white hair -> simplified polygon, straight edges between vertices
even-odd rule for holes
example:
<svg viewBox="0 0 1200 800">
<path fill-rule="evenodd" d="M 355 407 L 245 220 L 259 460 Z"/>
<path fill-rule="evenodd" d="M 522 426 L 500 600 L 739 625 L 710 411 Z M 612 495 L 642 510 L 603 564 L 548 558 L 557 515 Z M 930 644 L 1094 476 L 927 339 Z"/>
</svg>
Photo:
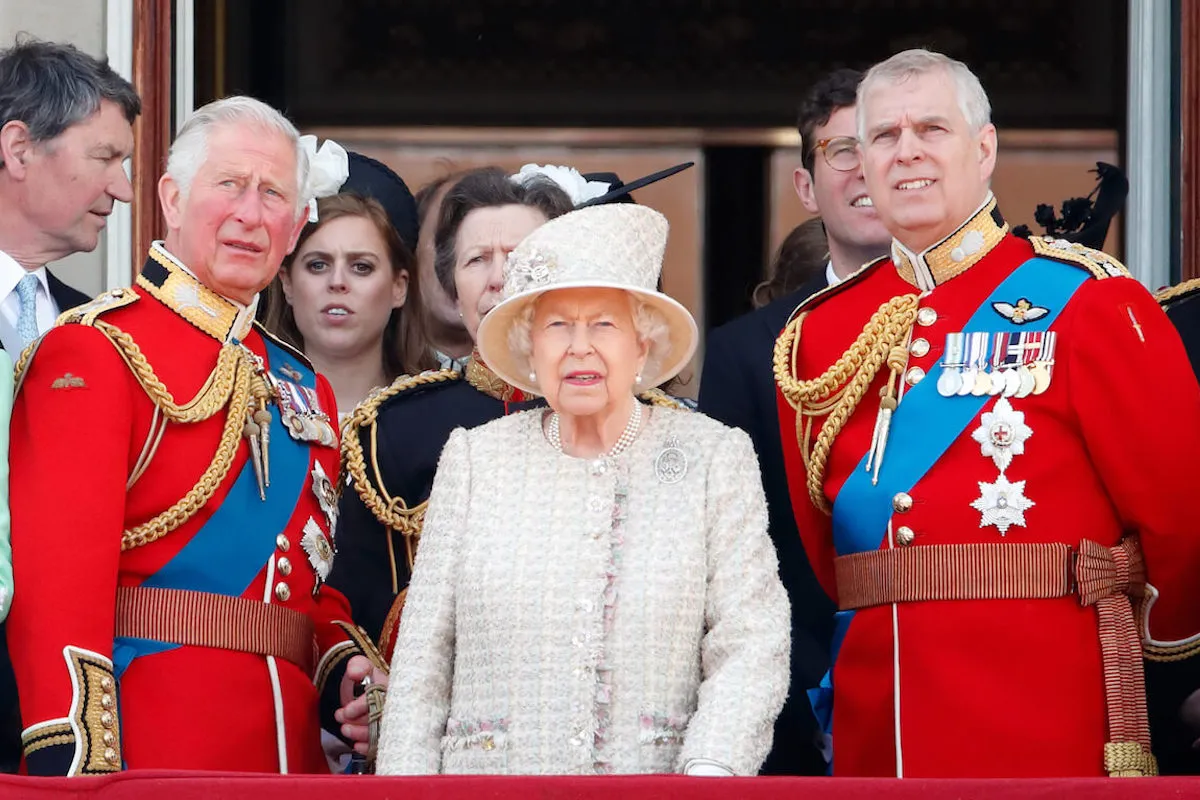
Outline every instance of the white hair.
<svg viewBox="0 0 1200 800">
<path fill-rule="evenodd" d="M 642 371 L 653 374 L 657 372 L 670 350 L 670 328 L 667 318 L 654 306 L 642 300 L 633 292 L 626 292 L 638 341 L 649 345 L 647 359 Z M 532 370 L 532 353 L 533 349 L 531 331 L 537 305 L 543 295 L 535 301 L 527 304 L 522 311 L 514 320 L 508 334 L 508 345 L 519 370 L 524 372 Z M 654 388 L 646 385 L 645 389 Z"/>
<path fill-rule="evenodd" d="M 309 200 L 307 188 L 309 165 L 307 153 L 299 145 L 299 132 L 291 122 L 277 110 L 257 99 L 245 96 L 231 96 L 207 104 L 194 112 L 183 125 L 170 148 L 166 171 L 179 187 L 182 195 L 187 196 L 194 178 L 206 157 L 208 139 L 213 129 L 221 125 L 240 124 L 280 133 L 292 143 L 296 158 L 297 195 L 296 200 L 297 217 L 307 207 Z"/>
<path fill-rule="evenodd" d="M 865 143 L 866 137 L 866 96 L 880 83 L 894 84 L 915 77 L 938 72 L 948 75 L 954 81 L 957 103 L 973 134 L 978 132 L 991 121 L 991 108 L 989 99 L 976 75 L 962 62 L 933 51 L 918 48 L 903 51 L 871 67 L 859 84 L 857 91 L 856 117 L 858 138 Z"/>
</svg>

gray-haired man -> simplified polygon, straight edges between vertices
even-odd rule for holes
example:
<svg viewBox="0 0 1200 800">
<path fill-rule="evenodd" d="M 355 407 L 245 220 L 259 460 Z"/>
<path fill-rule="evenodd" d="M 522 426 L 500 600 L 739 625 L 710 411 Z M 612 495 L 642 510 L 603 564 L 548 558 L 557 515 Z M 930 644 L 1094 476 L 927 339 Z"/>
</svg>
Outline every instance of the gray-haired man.
<svg viewBox="0 0 1200 800">
<path fill-rule="evenodd" d="M 0 344 L 14 354 L 50 327 L 59 313 L 89 299 L 47 273 L 44 265 L 74 253 L 94 250 L 116 201 L 130 202 L 133 192 L 123 164 L 133 150 L 132 124 L 142 107 L 135 89 L 107 65 L 70 45 L 30 40 L 0 52 L 0 210 Z"/>
</svg>

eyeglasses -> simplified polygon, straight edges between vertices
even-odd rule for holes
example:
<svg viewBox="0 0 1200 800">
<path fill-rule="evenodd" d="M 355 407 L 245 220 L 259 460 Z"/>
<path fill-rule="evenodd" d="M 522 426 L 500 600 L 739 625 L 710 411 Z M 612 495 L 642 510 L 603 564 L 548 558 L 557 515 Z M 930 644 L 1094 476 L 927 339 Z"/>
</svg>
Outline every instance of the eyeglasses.
<svg viewBox="0 0 1200 800">
<path fill-rule="evenodd" d="M 812 152 L 821 151 L 826 162 L 830 167 L 837 171 L 846 172 L 859 168 L 861 161 L 857 139 L 850 136 L 839 136 L 819 140 L 813 148 Z"/>
</svg>

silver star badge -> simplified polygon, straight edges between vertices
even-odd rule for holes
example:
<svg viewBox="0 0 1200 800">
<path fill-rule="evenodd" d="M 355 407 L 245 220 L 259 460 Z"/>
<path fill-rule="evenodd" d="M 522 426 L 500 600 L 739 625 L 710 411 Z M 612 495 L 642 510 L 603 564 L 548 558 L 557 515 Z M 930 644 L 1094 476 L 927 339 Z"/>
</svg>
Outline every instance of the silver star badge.
<svg viewBox="0 0 1200 800">
<path fill-rule="evenodd" d="M 981 417 L 981 425 L 972 434 L 972 438 L 981 445 L 982 456 L 992 458 L 998 469 L 1003 473 L 1011 463 L 1013 457 L 1024 453 L 1024 443 L 1033 434 L 1032 429 L 1024 423 L 1025 413 L 1014 410 L 1007 398 L 1001 397 L 995 404 L 992 411 L 983 413 Z"/>
<path fill-rule="evenodd" d="M 979 482 L 981 497 L 971 503 L 972 507 L 982 513 L 980 528 L 993 525 L 999 529 L 1001 535 L 1005 536 L 1009 527 L 1016 525 L 1026 527 L 1024 512 L 1036 504 L 1024 496 L 1025 481 L 1010 482 L 1002 473 L 994 483 Z"/>
</svg>

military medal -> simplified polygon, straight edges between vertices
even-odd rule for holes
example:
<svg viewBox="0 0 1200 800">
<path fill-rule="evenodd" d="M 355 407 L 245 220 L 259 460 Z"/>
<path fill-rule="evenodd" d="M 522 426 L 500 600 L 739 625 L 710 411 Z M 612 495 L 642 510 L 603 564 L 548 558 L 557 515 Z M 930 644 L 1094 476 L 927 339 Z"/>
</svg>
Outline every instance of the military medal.
<svg viewBox="0 0 1200 800">
<path fill-rule="evenodd" d="M 1024 512 L 1036 504 L 1024 496 L 1025 481 L 1010 482 L 1002 472 L 994 483 L 978 482 L 981 493 L 980 497 L 971 503 L 972 507 L 981 512 L 980 528 L 993 525 L 999 529 L 1001 536 L 1005 536 L 1009 527 L 1015 525 L 1026 526 Z"/>
<path fill-rule="evenodd" d="M 1057 334 L 1053 331 L 1047 331 L 1043 335 L 1038 355 L 1030 370 L 1033 376 L 1035 385 L 1032 394 L 1039 395 L 1045 392 L 1050 384 L 1054 362 L 1054 354 Z"/>
<path fill-rule="evenodd" d="M 267 376 L 275 390 L 277 402 L 280 408 L 282 420 L 292 438 L 299 441 L 312 442 L 329 447 L 337 446 L 337 434 L 329 417 L 322 409 L 316 391 L 281 378 L 268 371 Z"/>
<path fill-rule="evenodd" d="M 1007 350 L 1007 334 L 997 333 L 994 338 L 991 361 L 990 385 L 988 393 L 991 396 L 999 396 L 1003 391 L 1005 384 L 1005 377 L 1002 369 Z"/>
<path fill-rule="evenodd" d="M 990 379 L 987 373 L 987 350 L 989 334 L 985 332 L 974 332 L 969 334 L 969 348 L 968 367 L 964 376 L 964 386 L 957 392 L 961 396 L 971 395 L 976 396 L 984 396 L 990 386 Z"/>
<path fill-rule="evenodd" d="M 320 586 L 328 577 L 332 568 L 334 556 L 334 551 L 329 541 L 314 518 L 309 517 L 304 526 L 303 533 L 300 543 L 307 556 L 316 578 L 312 594 L 316 595 Z"/>
<path fill-rule="evenodd" d="M 1039 332 L 1021 333 L 1021 359 L 1018 371 L 1020 379 L 1020 386 L 1015 396 L 1019 399 L 1024 399 L 1032 393 L 1035 387 L 1035 383 L 1033 375 L 1029 368 L 1031 363 L 1035 360 L 1036 354 L 1040 351 L 1043 333 Z"/>
<path fill-rule="evenodd" d="M 962 384 L 962 377 L 959 371 L 963 365 L 964 334 L 959 332 L 947 334 L 942 364 L 942 371 L 937 383 L 938 393 L 945 397 L 955 396 Z"/>
<path fill-rule="evenodd" d="M 973 389 L 976 376 L 975 362 L 976 344 L 976 333 L 964 333 L 966 350 L 964 361 L 964 367 L 961 372 L 962 381 L 956 393 L 959 397 L 969 395 Z"/>
<path fill-rule="evenodd" d="M 1033 431 L 1025 422 L 1025 414 L 1014 409 L 1007 399 L 1001 398 L 996 401 L 991 411 L 982 413 L 979 427 L 972 433 L 972 437 L 981 447 L 981 455 L 992 459 L 998 469 L 1003 473 L 1011 463 L 1014 456 L 1023 454 L 1025 441 L 1032 435 Z"/>
</svg>

